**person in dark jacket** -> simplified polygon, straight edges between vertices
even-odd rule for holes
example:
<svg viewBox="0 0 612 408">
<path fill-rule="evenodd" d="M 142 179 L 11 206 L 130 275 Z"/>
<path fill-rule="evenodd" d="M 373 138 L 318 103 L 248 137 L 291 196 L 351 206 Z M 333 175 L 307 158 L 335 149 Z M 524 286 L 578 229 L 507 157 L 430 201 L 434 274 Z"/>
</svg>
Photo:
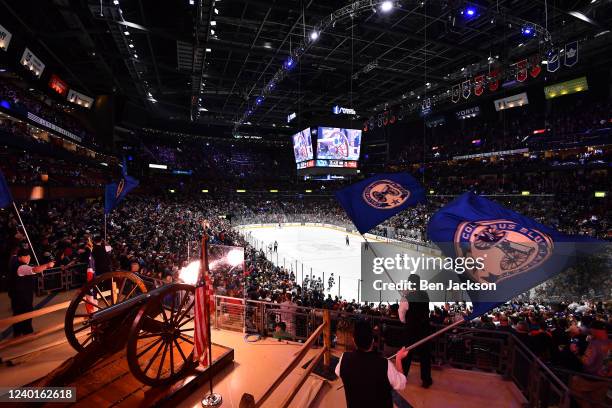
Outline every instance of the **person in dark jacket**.
<svg viewBox="0 0 612 408">
<path fill-rule="evenodd" d="M 92 251 L 92 255 L 95 267 L 95 274 L 98 276 L 104 273 L 111 272 L 111 260 L 106 250 L 104 242 L 100 236 L 97 236 L 94 241 L 94 245 Z"/>
<path fill-rule="evenodd" d="M 54 262 L 48 262 L 48 263 L 33 267 L 29 265 L 31 259 L 30 250 L 23 248 L 17 252 L 17 261 L 12 263 L 10 273 L 12 276 L 12 286 L 10 289 L 11 305 L 14 316 L 26 313 L 33 311 L 33 307 L 34 293 L 36 281 L 36 274 L 54 266 Z M 32 319 L 28 319 L 13 324 L 13 336 L 16 337 L 28 334 L 33 333 Z"/>
<path fill-rule="evenodd" d="M 404 337 L 405 345 L 408 346 L 422 339 L 431 333 L 429 304 L 430 300 L 426 291 L 418 289 L 407 293 L 400 303 L 399 313 L 400 319 L 405 325 L 405 333 Z M 421 380 L 423 388 L 429 388 L 433 383 L 431 375 L 431 344 L 427 342 L 413 350 L 419 356 Z M 403 361 L 403 373 L 408 376 L 412 360 L 413 352 Z M 408 280 L 417 288 L 419 287 L 420 277 L 416 274 L 411 274 Z"/>
<path fill-rule="evenodd" d="M 353 352 L 344 352 L 336 366 L 335 372 L 342 380 L 344 386 L 347 408 L 370 408 L 374 407 L 387 408 L 393 408 L 393 390 L 403 390 L 406 384 L 406 378 L 402 373 L 402 360 L 408 355 L 408 351 L 403 347 L 396 355 L 394 363 L 386 359 L 374 350 L 374 338 L 372 329 L 369 323 L 365 321 L 356 321 L 354 329 L 353 337 L 357 350 Z"/>
</svg>

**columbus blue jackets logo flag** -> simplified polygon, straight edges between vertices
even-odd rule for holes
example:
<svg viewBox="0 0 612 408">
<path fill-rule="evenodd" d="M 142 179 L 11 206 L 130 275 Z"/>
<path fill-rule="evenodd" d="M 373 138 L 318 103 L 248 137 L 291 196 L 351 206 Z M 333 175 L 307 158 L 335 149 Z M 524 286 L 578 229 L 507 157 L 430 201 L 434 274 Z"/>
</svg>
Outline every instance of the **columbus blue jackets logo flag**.
<svg viewBox="0 0 612 408">
<path fill-rule="evenodd" d="M 425 201 L 425 194 L 423 189 L 413 177 L 406 173 L 389 173 L 387 174 L 380 174 L 361 181 L 336 192 L 336 197 L 357 228 L 359 232 L 363 234 L 390 217 L 409 207 Z"/>
<path fill-rule="evenodd" d="M 122 177 L 120 181 L 107 184 L 105 190 L 105 214 L 109 214 L 125 197 L 128 193 L 139 185 L 139 181 L 127 174 L 127 164 L 124 159 L 122 170 Z"/>
<path fill-rule="evenodd" d="M 594 253 L 602 247 L 602 242 L 584 236 L 566 235 L 471 192 L 467 192 L 448 204 L 433 215 L 428 225 L 428 237 L 439 246 L 446 256 L 455 257 L 468 257 L 484 259 L 484 269 L 468 271 L 461 275 L 461 279 L 479 282 L 495 283 L 497 289 L 493 291 L 467 291 L 474 306 L 470 319 L 478 316 L 560 273 L 575 264 L 578 256 Z"/>
</svg>

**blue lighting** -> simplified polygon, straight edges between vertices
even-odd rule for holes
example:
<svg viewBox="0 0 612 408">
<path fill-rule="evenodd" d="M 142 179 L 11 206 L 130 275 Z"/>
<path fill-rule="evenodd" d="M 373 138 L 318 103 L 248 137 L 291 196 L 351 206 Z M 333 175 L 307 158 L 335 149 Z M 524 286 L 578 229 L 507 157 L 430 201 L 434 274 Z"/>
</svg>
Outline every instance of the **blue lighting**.
<svg viewBox="0 0 612 408">
<path fill-rule="evenodd" d="M 3 100 L 0 102 L 0 106 L 4 107 L 6 109 L 10 109 L 11 107 L 9 102 L 5 100 Z"/>
<path fill-rule="evenodd" d="M 532 26 L 528 25 L 526 25 L 522 27 L 521 32 L 523 36 L 529 37 L 534 35 L 535 34 L 535 30 Z"/>
<path fill-rule="evenodd" d="M 475 9 L 471 8 L 469 8 L 466 10 L 466 14 L 469 16 L 474 16 L 475 14 Z"/>
<path fill-rule="evenodd" d="M 292 57 L 290 57 L 285 61 L 284 66 L 284 67 L 287 71 L 288 70 L 292 69 L 295 63 L 295 62 Z"/>
<path fill-rule="evenodd" d="M 264 99 L 264 97 L 262 96 L 258 96 L 256 99 L 256 104 L 259 105 L 263 103 Z"/>
</svg>

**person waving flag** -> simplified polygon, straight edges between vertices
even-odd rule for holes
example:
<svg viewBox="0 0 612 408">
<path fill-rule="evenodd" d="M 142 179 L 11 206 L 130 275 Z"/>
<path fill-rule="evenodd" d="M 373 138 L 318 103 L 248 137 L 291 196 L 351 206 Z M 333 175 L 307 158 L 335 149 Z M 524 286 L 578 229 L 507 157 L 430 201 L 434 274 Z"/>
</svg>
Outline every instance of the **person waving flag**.
<svg viewBox="0 0 612 408">
<path fill-rule="evenodd" d="M 563 234 L 552 228 L 543 225 L 530 218 L 517 213 L 472 192 L 467 192 L 442 208 L 433 215 L 429 223 L 427 232 L 429 239 L 437 244 L 446 256 L 456 259 L 461 258 L 476 260 L 473 267 L 460 274 L 460 279 L 469 285 L 464 285 L 473 304 L 473 313 L 467 319 L 474 318 L 551 278 L 576 264 L 578 258 L 602 251 L 604 242 L 583 236 Z M 469 289 L 483 287 L 484 283 L 489 289 L 485 290 Z"/>
<path fill-rule="evenodd" d="M 425 202 L 425 192 L 418 182 L 408 173 L 387 173 L 374 176 L 361 181 L 336 192 L 335 195 L 339 202 L 353 222 L 359 232 L 363 234 L 393 216 L 409 207 Z"/>
</svg>

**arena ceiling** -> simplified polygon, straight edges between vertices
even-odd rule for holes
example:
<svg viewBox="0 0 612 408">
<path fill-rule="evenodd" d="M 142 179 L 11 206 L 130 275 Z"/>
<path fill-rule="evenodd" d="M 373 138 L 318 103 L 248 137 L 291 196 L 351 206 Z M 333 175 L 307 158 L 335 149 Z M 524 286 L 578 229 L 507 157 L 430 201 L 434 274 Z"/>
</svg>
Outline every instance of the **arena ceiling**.
<svg viewBox="0 0 612 408">
<path fill-rule="evenodd" d="M 333 0 L 186 0 L 162 1 L 128 0 L 88 0 L 14 1 L 0 0 L 4 15 L 13 19 L 52 56 L 52 64 L 71 82 L 92 94 L 119 93 L 154 117 L 233 126 L 302 41 L 313 42 L 296 65 L 264 100 L 245 125 L 272 129 L 285 127 L 290 112 L 303 116 L 327 112 L 336 104 L 352 107 L 364 115 L 412 92 L 447 87 L 468 67 L 487 63 L 490 58 L 505 59 L 543 47 L 538 38 L 526 41 L 515 21 L 530 21 L 549 29 L 554 42 L 559 44 L 578 37 L 592 37 L 610 27 L 612 16 L 609 1 L 552 1 L 547 4 L 544 0 L 420 1 L 396 1 L 392 10 L 385 13 L 375 6 L 338 20 L 321 33 L 315 42 L 309 39 L 314 29 L 332 13 L 352 2 Z M 464 18 L 460 13 L 472 6 L 476 11 L 474 17 Z M 571 15 L 570 11 L 579 11 L 590 18 L 589 22 Z"/>
</svg>

